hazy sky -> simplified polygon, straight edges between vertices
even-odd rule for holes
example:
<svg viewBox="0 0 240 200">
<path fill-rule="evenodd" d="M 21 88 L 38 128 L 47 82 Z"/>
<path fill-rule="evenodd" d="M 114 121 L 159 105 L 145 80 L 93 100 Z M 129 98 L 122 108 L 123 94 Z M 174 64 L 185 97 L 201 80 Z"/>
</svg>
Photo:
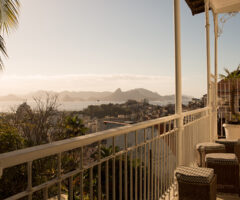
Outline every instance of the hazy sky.
<svg viewBox="0 0 240 200">
<path fill-rule="evenodd" d="M 4 59 L 5 71 L 1 74 L 0 95 L 11 93 L 25 93 L 38 89 L 59 91 L 66 90 L 89 90 L 102 91 L 106 90 L 113 91 L 119 87 L 124 90 L 141 87 L 163 94 L 174 94 L 174 45 L 173 12 L 173 0 L 40 0 L 21 0 L 21 12 L 18 29 L 5 38 L 9 56 L 8 60 Z M 200 96 L 206 92 L 206 62 L 205 39 L 205 19 L 202 13 L 193 17 L 185 1 L 181 0 L 182 48 L 182 61 L 183 93 L 189 95 Z M 234 70 L 240 62 L 240 13 L 224 25 L 223 33 L 219 39 L 219 71 L 226 67 Z M 212 69 L 213 67 L 213 45 L 212 47 Z M 211 32 L 212 46 L 214 39 Z"/>
</svg>

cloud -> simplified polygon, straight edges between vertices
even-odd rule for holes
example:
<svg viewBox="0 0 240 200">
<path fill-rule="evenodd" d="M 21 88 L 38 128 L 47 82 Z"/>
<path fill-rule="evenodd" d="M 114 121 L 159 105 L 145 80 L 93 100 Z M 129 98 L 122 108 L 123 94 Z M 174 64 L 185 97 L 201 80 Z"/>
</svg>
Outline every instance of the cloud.
<svg viewBox="0 0 240 200">
<path fill-rule="evenodd" d="M 161 94 L 170 94 L 174 93 L 174 77 L 166 76 L 139 75 L 125 74 L 105 74 L 101 75 L 97 74 L 78 74 L 56 75 L 26 75 L 26 76 L 2 74 L 0 78 L 1 82 L 0 87 L 1 95 L 12 93 L 27 93 L 32 91 L 41 90 L 48 90 L 61 91 L 65 90 L 76 91 L 113 91 L 118 88 L 122 88 L 123 90 L 127 90 L 135 88 L 145 88 L 150 90 L 155 91 Z"/>
</svg>

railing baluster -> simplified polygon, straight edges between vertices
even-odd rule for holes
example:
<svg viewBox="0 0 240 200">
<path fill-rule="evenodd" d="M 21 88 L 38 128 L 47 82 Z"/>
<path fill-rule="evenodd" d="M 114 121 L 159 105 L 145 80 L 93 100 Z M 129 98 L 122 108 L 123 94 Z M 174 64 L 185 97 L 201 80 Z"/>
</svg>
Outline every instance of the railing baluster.
<svg viewBox="0 0 240 200">
<path fill-rule="evenodd" d="M 230 84 L 230 80 L 228 80 L 228 92 L 229 96 L 228 94 L 229 104 L 229 109 L 231 106 L 231 101 L 230 103 L 231 99 L 230 88 L 231 87 Z M 230 116 L 229 120 L 231 120 L 231 109 L 229 112 Z"/>
<path fill-rule="evenodd" d="M 176 155 L 178 155 L 177 150 L 177 143 L 178 137 L 177 139 L 178 135 L 178 131 L 176 130 L 174 133 L 174 140 L 175 154 L 175 159 L 176 157 L 175 161 L 175 165 L 174 169 L 176 169 L 178 164 L 177 165 L 178 160 L 178 156 Z M 176 191 L 174 192 L 177 192 L 177 183 L 174 188 Z M 175 177 L 173 177 L 174 181 L 175 183 Z M 175 128 L 176 126 L 176 120 L 175 122 Z M 174 195 L 174 196 L 178 194 L 177 193 L 175 194 Z"/>
<path fill-rule="evenodd" d="M 158 200 L 159 198 L 159 167 L 160 169 L 159 165 L 159 161 L 160 157 L 159 152 L 159 138 L 158 138 L 160 134 L 160 124 L 158 124 L 157 139 L 156 138 L 157 146 L 157 156 L 156 154 L 157 160 L 157 164 L 156 171 L 157 169 L 156 174 L 157 178 L 156 189 L 157 189 L 156 194 Z"/>
<path fill-rule="evenodd" d="M 58 156 L 58 168 L 57 172 L 58 174 L 57 173 L 58 181 L 58 200 L 61 200 L 61 153 L 59 153 Z"/>
<path fill-rule="evenodd" d="M 73 200 L 73 176 L 70 176 L 69 181 L 69 199 L 72 200 Z"/>
<path fill-rule="evenodd" d="M 164 151 L 163 146 L 163 136 L 160 137 L 160 143 L 161 145 L 160 150 L 161 148 L 160 153 L 160 179 L 161 177 L 160 184 L 160 197 L 162 197 L 163 193 L 163 159 L 164 155 L 163 154 Z M 164 122 L 163 124 L 163 133 L 161 134 L 164 134 L 165 124 Z"/>
<path fill-rule="evenodd" d="M 115 153 L 115 137 L 113 137 L 112 145 L 113 147 L 113 154 L 114 158 L 113 156 L 112 167 L 112 172 L 113 182 L 113 186 L 112 186 L 113 188 L 112 197 L 113 195 L 112 199 L 115 200 L 116 200 L 116 177 L 115 168 L 115 164 L 116 160 L 115 155 L 116 151 Z"/>
<path fill-rule="evenodd" d="M 106 182 L 106 200 L 109 200 L 109 163 L 107 159 L 106 163 L 105 174 L 106 178 L 105 176 Z"/>
<path fill-rule="evenodd" d="M 172 148 L 171 143 L 172 142 L 171 137 L 172 133 L 171 132 L 168 136 L 169 145 L 168 149 L 169 147 L 169 155 L 168 153 L 169 161 L 169 178 L 168 176 L 169 182 L 169 196 L 170 198 L 171 187 L 172 185 L 171 186 L 172 182 L 171 180 L 172 176 L 172 162 L 171 153 L 172 153 L 171 150 L 172 150 L 171 146 Z"/>
<path fill-rule="evenodd" d="M 143 192 L 142 187 L 142 145 L 140 148 L 140 167 L 139 165 L 140 171 L 140 186 L 139 193 L 140 197 L 139 195 L 139 200 L 142 200 L 142 190 Z"/>
<path fill-rule="evenodd" d="M 168 150 L 169 154 L 168 153 L 169 160 L 169 187 L 171 187 L 171 182 L 172 184 L 171 180 L 172 172 L 171 169 L 172 171 L 172 165 L 171 161 L 172 161 L 171 157 L 172 151 L 171 153 L 172 149 L 171 142 L 172 142 L 171 138 L 172 132 L 171 133 L 168 135 L 169 151 Z M 170 119 L 170 123 L 169 121 L 171 128 L 170 132 L 171 131 L 172 131 L 172 121 Z M 170 190 L 169 193 L 170 195 Z"/>
<path fill-rule="evenodd" d="M 28 200 L 32 200 L 32 161 L 31 161 L 27 163 L 27 167 L 28 179 L 28 189 L 27 189 L 29 193 L 28 198 Z"/>
<path fill-rule="evenodd" d="M 46 200 L 48 199 L 48 187 L 45 187 L 43 190 L 43 199 Z"/>
<path fill-rule="evenodd" d="M 148 144 L 148 186 L 147 195 L 147 199 L 150 200 L 150 178 L 151 174 L 150 163 L 150 141 Z"/>
<path fill-rule="evenodd" d="M 90 185 L 90 200 L 94 199 L 93 196 L 93 167 L 91 167 L 90 170 L 90 177 L 89 175 L 90 179 L 89 177 L 90 181 L 89 179 Z"/>
<path fill-rule="evenodd" d="M 166 183 L 166 191 L 167 193 L 169 192 L 168 188 L 169 190 L 169 181 L 168 177 L 169 169 L 169 143 L 168 145 L 169 141 L 169 134 L 168 132 L 168 135 L 165 136 L 166 140 L 165 139 L 166 147 L 166 171 L 165 175 L 166 173 L 166 179 L 165 177 Z M 168 123 L 169 126 L 168 131 L 169 132 L 170 132 L 170 124 Z"/>
<path fill-rule="evenodd" d="M 130 153 L 130 200 L 133 200 L 133 165 L 132 162 L 133 164 L 132 156 L 133 158 L 132 154 L 133 154 L 131 150 Z"/>
<path fill-rule="evenodd" d="M 146 166 L 147 164 L 147 152 L 146 137 L 146 131 L 144 128 L 144 200 L 146 200 L 147 194 L 146 188 L 147 190 L 146 185 L 147 180 L 146 182 L 147 175 L 146 177 L 147 171 L 146 172 L 147 168 Z"/>
<path fill-rule="evenodd" d="M 154 163 L 154 174 L 155 172 L 154 177 L 154 190 L 155 188 L 154 193 L 154 199 L 158 198 L 157 197 L 157 162 L 158 158 L 157 153 L 157 138 L 156 140 L 157 136 L 156 135 L 155 141 L 154 139 L 155 143 L 154 158 L 155 158 Z"/>
<path fill-rule="evenodd" d="M 137 162 L 138 152 L 138 148 L 135 148 L 135 200 L 138 200 L 138 176 L 137 178 L 138 174 L 138 169 Z M 138 142 L 137 140 L 137 136 L 138 132 L 136 130 L 135 135 L 135 146 L 137 146 Z"/>
<path fill-rule="evenodd" d="M 98 164 L 98 200 L 101 200 L 102 198 L 101 183 L 101 163 Z M 99 141 L 98 144 L 98 159 L 97 157 L 98 162 L 100 162 L 101 158 L 101 141 Z"/>
<path fill-rule="evenodd" d="M 126 150 L 125 154 L 124 169 L 124 189 L 125 187 L 124 191 L 125 195 L 123 196 L 125 196 L 124 200 L 127 200 L 128 198 L 128 184 L 127 177 L 128 179 L 127 164 L 127 153 L 128 155 L 127 150 L 127 134 L 124 135 L 125 141 L 125 152 Z"/>
<path fill-rule="evenodd" d="M 154 162 L 154 145 L 153 141 L 154 135 L 154 126 L 152 126 L 151 129 L 151 140 L 152 138 L 151 145 L 151 155 L 150 153 L 151 157 L 151 199 L 153 200 L 154 196 L 153 195 L 153 187 L 154 189 L 153 182 L 153 178 L 154 166 L 153 168 Z"/>
<path fill-rule="evenodd" d="M 157 198 L 159 199 L 161 194 L 159 193 L 161 193 L 160 189 L 161 191 L 161 179 L 160 181 L 161 177 L 161 141 L 160 132 L 161 134 L 160 130 L 161 132 L 160 127 L 160 123 L 158 126 L 159 131 L 158 132 L 158 138 L 159 136 L 158 141 L 158 179 L 157 183 L 158 187 L 157 194 Z"/>
<path fill-rule="evenodd" d="M 122 153 L 119 157 L 119 200 L 122 200 Z"/>
<path fill-rule="evenodd" d="M 236 83 L 237 87 L 237 96 L 236 94 L 237 98 L 237 112 L 239 112 L 239 93 L 238 89 L 239 91 L 238 85 L 239 79 L 236 80 L 237 84 Z"/>
<path fill-rule="evenodd" d="M 166 154 L 165 147 L 166 146 L 165 143 L 165 135 L 167 130 L 166 129 L 166 123 L 164 123 L 164 128 L 163 143 L 163 168 L 162 166 L 163 172 L 163 183 L 162 181 L 163 187 L 163 194 L 161 195 L 165 195 L 162 197 L 165 197 L 166 185 L 165 170 L 166 170 L 165 155 Z"/>
<path fill-rule="evenodd" d="M 172 132 L 169 137 L 170 137 L 170 148 L 171 152 L 170 157 L 171 155 L 170 160 L 170 173 L 171 171 L 170 176 L 170 186 L 172 186 L 173 182 L 174 171 L 173 167 L 174 159 L 174 152 L 173 147 L 174 149 L 173 144 L 173 134 L 175 133 Z"/>
<path fill-rule="evenodd" d="M 83 171 L 81 171 L 80 174 L 80 200 L 83 200 L 84 196 L 83 198 Z M 80 164 L 79 168 L 80 166 L 80 170 L 83 170 L 83 147 L 80 147 L 80 161 L 79 166 Z"/>
</svg>

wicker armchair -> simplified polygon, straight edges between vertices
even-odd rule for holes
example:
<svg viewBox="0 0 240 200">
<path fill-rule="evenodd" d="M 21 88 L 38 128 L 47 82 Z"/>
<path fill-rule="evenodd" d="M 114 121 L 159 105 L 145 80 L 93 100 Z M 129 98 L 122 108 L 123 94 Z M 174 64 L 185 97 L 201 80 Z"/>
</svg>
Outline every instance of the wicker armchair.
<svg viewBox="0 0 240 200">
<path fill-rule="evenodd" d="M 238 159 L 235 154 L 227 153 L 213 153 L 211 154 L 207 154 L 205 160 L 206 158 L 206 166 L 214 169 L 214 172 L 217 176 L 217 190 L 221 192 L 226 192 L 235 193 L 239 194 L 239 166 Z"/>
<path fill-rule="evenodd" d="M 224 144 L 220 144 L 211 142 L 207 142 L 203 143 L 200 143 L 196 145 L 197 155 L 197 163 L 199 167 L 206 167 L 205 160 L 205 158 L 206 154 L 213 153 L 225 153 L 225 146 Z"/>
<path fill-rule="evenodd" d="M 240 160 L 240 140 L 234 139 L 236 140 L 230 139 L 219 139 L 215 141 L 215 142 L 219 144 L 223 144 L 225 145 L 226 153 L 235 153 L 238 159 L 239 162 Z"/>
</svg>

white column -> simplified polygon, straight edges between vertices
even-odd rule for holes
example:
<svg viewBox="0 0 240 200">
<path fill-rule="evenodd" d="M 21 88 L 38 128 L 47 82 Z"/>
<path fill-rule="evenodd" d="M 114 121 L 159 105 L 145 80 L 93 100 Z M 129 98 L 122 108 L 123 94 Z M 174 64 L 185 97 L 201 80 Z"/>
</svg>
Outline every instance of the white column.
<svg viewBox="0 0 240 200">
<path fill-rule="evenodd" d="M 183 139 L 182 135 L 183 129 L 183 122 L 181 114 L 182 114 L 182 89 L 181 70 L 181 35 L 180 30 L 181 32 L 180 25 L 180 0 L 174 0 L 174 19 L 175 39 L 175 90 L 176 100 L 175 109 L 175 113 L 180 115 L 181 116 L 179 120 L 177 121 L 178 133 L 178 150 L 177 154 L 178 158 L 178 165 L 184 164 L 183 163 Z"/>
<path fill-rule="evenodd" d="M 211 78 L 211 74 L 210 57 L 210 32 L 209 15 L 209 0 L 205 0 L 205 11 L 206 23 L 205 28 L 206 26 L 206 45 L 207 61 L 207 94 L 208 96 L 207 101 L 207 105 L 210 106 L 211 100 L 211 93 L 210 95 L 211 91 L 210 89 L 211 87 L 210 83 Z"/>
<path fill-rule="evenodd" d="M 209 0 L 205 0 L 205 8 L 206 26 L 206 43 L 207 61 L 207 98 L 207 106 L 211 108 L 209 112 L 209 133 L 210 141 L 214 140 L 213 139 L 212 135 L 212 113 L 211 96 L 211 74 L 210 57 L 210 32 L 209 15 Z"/>
<path fill-rule="evenodd" d="M 218 137 L 217 130 L 217 117 L 218 99 L 218 14 L 214 14 L 214 34 L 215 38 L 214 55 L 214 62 L 215 68 L 214 72 L 215 78 L 215 91 L 214 108 L 214 128 L 215 132 L 213 134 L 214 139 L 217 139 Z"/>
</svg>

